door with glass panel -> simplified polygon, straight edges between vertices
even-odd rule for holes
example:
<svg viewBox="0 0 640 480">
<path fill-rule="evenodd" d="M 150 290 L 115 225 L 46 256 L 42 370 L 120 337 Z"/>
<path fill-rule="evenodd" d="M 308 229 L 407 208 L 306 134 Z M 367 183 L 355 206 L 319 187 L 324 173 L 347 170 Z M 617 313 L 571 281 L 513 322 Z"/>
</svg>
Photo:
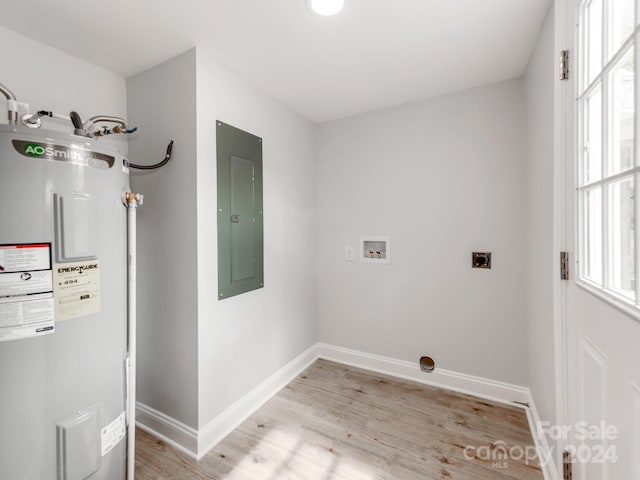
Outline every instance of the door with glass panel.
<svg viewBox="0 0 640 480">
<path fill-rule="evenodd" d="M 562 439 L 574 461 L 574 477 L 581 480 L 640 479 L 640 297 L 639 256 L 640 171 L 636 141 L 638 135 L 636 70 L 638 62 L 636 0 L 566 0 L 566 26 L 568 47 L 573 60 L 570 80 L 562 85 L 567 119 L 565 135 L 566 187 L 565 247 L 575 261 L 570 281 L 564 284 L 565 306 L 564 327 L 566 346 L 566 431 Z"/>
</svg>

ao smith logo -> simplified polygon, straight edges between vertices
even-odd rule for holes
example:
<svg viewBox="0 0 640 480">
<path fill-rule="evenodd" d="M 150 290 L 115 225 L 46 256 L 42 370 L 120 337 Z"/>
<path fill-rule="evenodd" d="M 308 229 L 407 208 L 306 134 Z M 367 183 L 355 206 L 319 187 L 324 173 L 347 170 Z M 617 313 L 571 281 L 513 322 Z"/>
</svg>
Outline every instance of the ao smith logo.
<svg viewBox="0 0 640 480">
<path fill-rule="evenodd" d="M 52 145 L 43 146 L 39 144 L 31 143 L 24 146 L 24 153 L 33 157 L 40 157 L 45 156 L 51 159 L 53 159 L 85 160 L 85 156 L 80 151 L 68 149 L 57 149 Z"/>
<path fill-rule="evenodd" d="M 58 274 L 69 273 L 77 273 L 81 274 L 86 270 L 93 270 L 98 269 L 98 265 L 97 263 L 95 264 L 82 265 L 70 267 L 64 267 L 58 268 Z"/>
<path fill-rule="evenodd" d="M 26 154 L 36 157 L 44 155 L 46 150 L 41 145 L 35 144 L 27 144 L 24 150 Z"/>
<path fill-rule="evenodd" d="M 105 169 L 112 168 L 115 162 L 115 157 L 110 155 L 98 152 L 86 150 L 72 146 L 66 146 L 43 143 L 37 143 L 13 139 L 12 143 L 15 149 L 19 154 L 29 158 L 36 158 L 46 160 L 59 161 Z"/>
</svg>

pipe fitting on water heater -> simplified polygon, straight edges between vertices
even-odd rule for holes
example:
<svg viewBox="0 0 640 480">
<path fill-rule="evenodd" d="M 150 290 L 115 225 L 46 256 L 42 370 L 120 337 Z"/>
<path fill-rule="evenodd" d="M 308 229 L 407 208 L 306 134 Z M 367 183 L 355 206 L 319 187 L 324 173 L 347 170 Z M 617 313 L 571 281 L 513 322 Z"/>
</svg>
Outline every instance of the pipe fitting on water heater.
<svg viewBox="0 0 640 480">
<path fill-rule="evenodd" d="M 144 196 L 141 194 L 133 192 L 127 192 L 123 194 L 124 198 L 124 202 L 126 206 L 133 208 L 143 205 L 143 200 Z"/>
<path fill-rule="evenodd" d="M 18 114 L 20 109 L 20 105 L 17 100 L 17 98 L 13 92 L 8 88 L 0 83 L 0 91 L 5 97 L 7 101 L 7 105 L 8 123 L 13 126 L 17 125 L 18 121 Z M 22 108 L 26 107 L 28 109 L 25 104 Z"/>
</svg>

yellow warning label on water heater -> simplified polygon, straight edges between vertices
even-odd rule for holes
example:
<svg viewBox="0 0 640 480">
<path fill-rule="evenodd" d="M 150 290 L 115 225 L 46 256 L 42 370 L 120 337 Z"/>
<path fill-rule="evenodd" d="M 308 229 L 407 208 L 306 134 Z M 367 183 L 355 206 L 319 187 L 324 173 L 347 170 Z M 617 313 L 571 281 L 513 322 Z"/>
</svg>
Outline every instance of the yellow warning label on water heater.
<svg viewBox="0 0 640 480">
<path fill-rule="evenodd" d="M 55 264 L 53 269 L 54 279 L 55 320 L 59 321 L 100 312 L 100 277 L 98 260 L 89 260 L 91 261 Z"/>
</svg>

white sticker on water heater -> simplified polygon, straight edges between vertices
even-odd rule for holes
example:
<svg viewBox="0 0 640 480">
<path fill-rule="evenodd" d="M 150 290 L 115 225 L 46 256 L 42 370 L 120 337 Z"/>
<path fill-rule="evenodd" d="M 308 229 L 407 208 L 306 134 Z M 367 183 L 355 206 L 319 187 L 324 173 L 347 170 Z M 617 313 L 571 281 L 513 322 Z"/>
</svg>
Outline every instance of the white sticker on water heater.
<svg viewBox="0 0 640 480">
<path fill-rule="evenodd" d="M 124 438 L 126 434 L 125 413 L 123 412 L 112 422 L 101 430 L 101 452 L 102 456 L 106 455 L 110 451 Z"/>
<path fill-rule="evenodd" d="M 48 270 L 51 268 L 50 257 L 50 252 L 51 244 L 47 243 L 41 244 L 27 244 L 5 245 L 0 245 L 0 273 L 18 272 L 42 270 Z"/>
<path fill-rule="evenodd" d="M 36 336 L 54 332 L 54 308 L 52 294 L 50 293 L 39 294 L 13 297 L 0 297 L 0 342 Z"/>
<path fill-rule="evenodd" d="M 0 297 L 3 297 L 34 294 L 48 292 L 52 292 L 52 277 L 51 270 L 46 270 L 42 271 L 6 273 L 0 275 Z"/>
<path fill-rule="evenodd" d="M 59 321 L 100 312 L 100 281 L 99 264 L 97 260 L 90 261 L 55 264 L 53 269 L 54 275 L 54 281 L 55 319 Z"/>
<path fill-rule="evenodd" d="M 0 245 L 0 341 L 14 340 L 36 336 L 54 332 L 54 305 L 52 292 L 51 249 L 51 243 L 25 244 Z"/>
</svg>

